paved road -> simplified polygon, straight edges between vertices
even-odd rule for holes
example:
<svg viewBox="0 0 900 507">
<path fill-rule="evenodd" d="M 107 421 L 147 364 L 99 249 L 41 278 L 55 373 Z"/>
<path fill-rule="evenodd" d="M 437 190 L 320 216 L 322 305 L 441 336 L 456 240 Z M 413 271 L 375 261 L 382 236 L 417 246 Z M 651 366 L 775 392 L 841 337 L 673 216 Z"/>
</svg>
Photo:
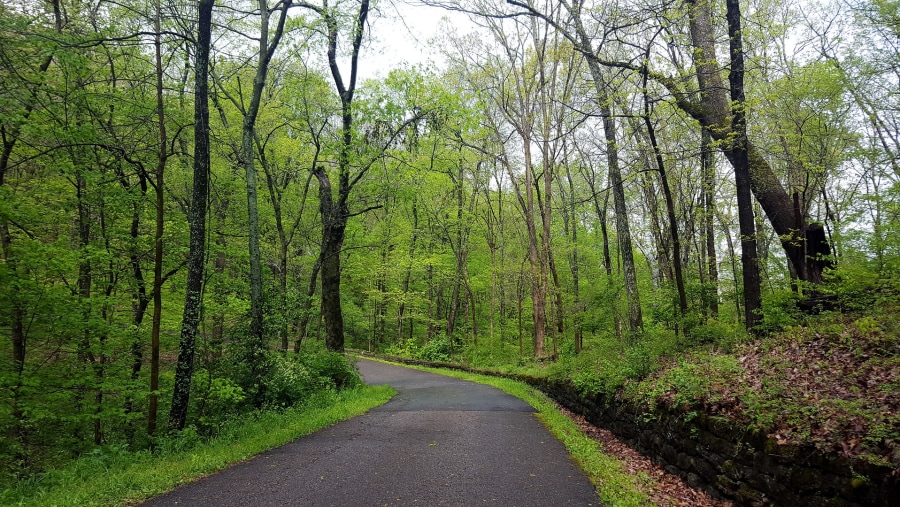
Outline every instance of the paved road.
<svg viewBox="0 0 900 507">
<path fill-rule="evenodd" d="M 392 400 L 366 414 L 335 425 L 146 502 L 145 506 L 474 506 L 599 506 L 599 501 L 591 483 L 569 458 L 564 448 L 535 417 L 529 404 L 489 386 L 361 359 L 358 366 L 368 384 L 391 384 L 399 393 Z"/>
</svg>

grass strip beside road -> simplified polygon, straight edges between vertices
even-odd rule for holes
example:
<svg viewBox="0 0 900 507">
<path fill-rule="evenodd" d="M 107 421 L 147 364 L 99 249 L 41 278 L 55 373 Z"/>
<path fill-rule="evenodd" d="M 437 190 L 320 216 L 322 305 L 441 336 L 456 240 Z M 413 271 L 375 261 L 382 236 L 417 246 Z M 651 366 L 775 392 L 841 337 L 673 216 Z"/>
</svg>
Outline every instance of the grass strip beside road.
<svg viewBox="0 0 900 507">
<path fill-rule="evenodd" d="M 554 436 L 563 443 L 571 456 L 585 473 L 597 489 L 598 494 L 604 505 L 630 507 L 654 505 L 643 491 L 642 485 L 653 479 L 644 474 L 633 475 L 627 472 L 624 465 L 617 458 L 604 454 L 598 443 L 583 432 L 573 421 L 560 411 L 552 400 L 543 393 L 526 383 L 510 379 L 470 373 L 459 370 L 444 369 L 394 363 L 382 361 L 388 363 L 493 386 L 528 403 L 537 411 L 537 416 Z"/>
<path fill-rule="evenodd" d="M 80 459 L 65 469 L 49 471 L 40 478 L 0 492 L 0 504 L 27 506 L 70 506 L 131 505 L 207 475 L 328 426 L 361 414 L 388 401 L 397 392 L 388 386 L 365 386 L 357 389 L 322 395 L 300 407 L 279 412 L 268 411 L 233 422 L 222 429 L 217 437 L 207 440 L 201 438 L 188 429 L 179 437 L 161 441 L 156 453 L 126 451 L 99 453 Z"/>
</svg>

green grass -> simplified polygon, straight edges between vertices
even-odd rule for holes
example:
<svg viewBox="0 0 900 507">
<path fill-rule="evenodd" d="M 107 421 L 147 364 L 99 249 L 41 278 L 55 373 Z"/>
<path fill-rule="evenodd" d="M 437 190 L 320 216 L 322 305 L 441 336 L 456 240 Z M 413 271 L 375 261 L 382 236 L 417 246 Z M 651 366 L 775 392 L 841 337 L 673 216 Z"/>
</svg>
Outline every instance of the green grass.
<svg viewBox="0 0 900 507">
<path fill-rule="evenodd" d="M 28 506 L 66 506 L 129 505 L 170 490 L 179 485 L 196 479 L 330 425 L 363 413 L 389 400 L 396 392 L 388 386 L 367 386 L 361 388 L 322 395 L 299 408 L 280 412 L 263 412 L 256 418 L 248 416 L 225 427 L 216 438 L 204 441 L 189 429 L 179 439 L 162 440 L 156 453 L 107 450 L 90 455 L 78 460 L 65 469 L 51 471 L 38 478 L 0 492 L 0 504 Z"/>
<path fill-rule="evenodd" d="M 490 385 L 525 401 L 535 409 L 538 417 L 555 437 L 563 443 L 570 454 L 595 486 L 605 506 L 644 506 L 652 504 L 640 486 L 651 478 L 627 473 L 624 466 L 617 458 L 604 454 L 598 443 L 582 432 L 574 422 L 557 409 L 556 405 L 543 393 L 525 383 L 509 379 L 475 374 L 461 371 L 412 366 L 410 367 L 443 375 Z"/>
</svg>

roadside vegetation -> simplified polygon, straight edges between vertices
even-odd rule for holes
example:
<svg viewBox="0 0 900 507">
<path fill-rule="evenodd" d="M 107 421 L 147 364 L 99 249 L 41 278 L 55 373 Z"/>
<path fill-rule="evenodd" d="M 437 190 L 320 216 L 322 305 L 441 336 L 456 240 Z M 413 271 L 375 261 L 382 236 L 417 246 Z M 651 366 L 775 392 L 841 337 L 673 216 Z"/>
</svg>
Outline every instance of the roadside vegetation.
<svg viewBox="0 0 900 507">
<path fill-rule="evenodd" d="M 389 386 L 356 386 L 339 391 L 328 389 L 313 393 L 288 408 L 269 408 L 265 410 L 237 413 L 218 420 L 215 432 L 202 432 L 192 425 L 180 433 L 158 437 L 152 448 L 133 450 L 124 445 L 109 445 L 100 447 L 62 466 L 5 486 L 0 492 L 0 504 L 30 506 L 70 506 L 129 505 L 170 490 L 179 485 L 189 482 L 338 422 L 363 413 L 389 400 L 396 393 Z"/>
</svg>

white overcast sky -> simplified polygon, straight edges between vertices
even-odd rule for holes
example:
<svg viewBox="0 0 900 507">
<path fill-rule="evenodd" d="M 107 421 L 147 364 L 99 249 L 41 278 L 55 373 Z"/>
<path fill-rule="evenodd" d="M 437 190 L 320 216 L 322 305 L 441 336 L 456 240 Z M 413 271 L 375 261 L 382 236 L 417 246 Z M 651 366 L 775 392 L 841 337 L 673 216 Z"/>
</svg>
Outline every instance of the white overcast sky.
<svg viewBox="0 0 900 507">
<path fill-rule="evenodd" d="M 434 7 L 423 6 L 414 0 L 388 0 L 380 3 L 378 15 L 369 17 L 371 33 L 371 38 L 363 53 L 359 67 L 360 77 L 364 79 L 386 76 L 390 70 L 400 67 L 404 64 L 441 65 L 442 60 L 431 41 L 447 28 L 442 22 L 442 18 L 446 18 L 461 33 L 469 32 L 471 25 L 466 15 L 456 12 L 450 12 Z"/>
</svg>

